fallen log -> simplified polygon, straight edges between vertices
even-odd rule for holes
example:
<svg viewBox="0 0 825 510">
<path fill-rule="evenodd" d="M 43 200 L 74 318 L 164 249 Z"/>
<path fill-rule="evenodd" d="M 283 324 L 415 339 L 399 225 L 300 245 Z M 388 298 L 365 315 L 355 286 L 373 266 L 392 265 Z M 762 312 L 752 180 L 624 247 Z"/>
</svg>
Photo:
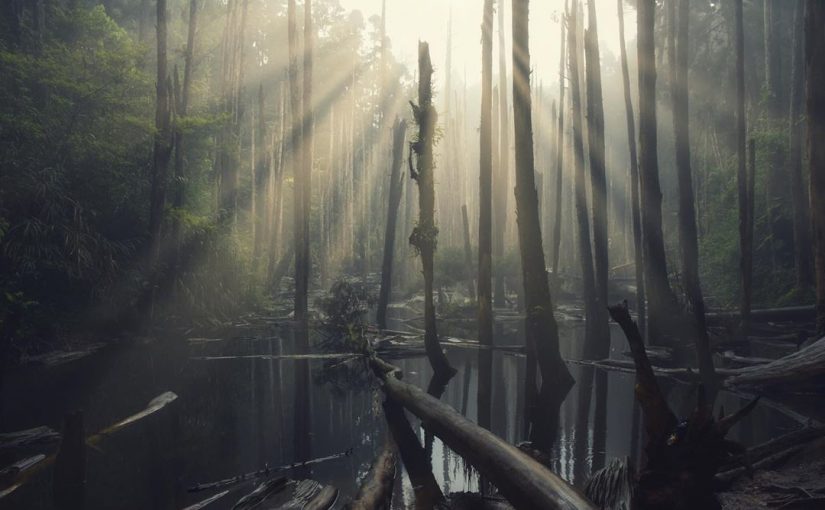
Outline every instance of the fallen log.
<svg viewBox="0 0 825 510">
<path fill-rule="evenodd" d="M 247 481 L 265 477 L 278 473 L 321 463 L 346 457 L 352 454 L 352 448 L 343 452 L 317 458 L 311 460 L 274 467 L 266 466 L 262 469 L 253 472 L 241 474 L 233 477 L 211 482 L 197 484 L 188 488 L 187 491 L 191 493 L 220 489 L 233 486 Z"/>
<path fill-rule="evenodd" d="M 818 388 L 825 384 L 825 337 L 797 352 L 763 365 L 740 369 L 739 373 L 725 381 L 726 385 L 734 387 L 758 387 L 763 389 L 780 390 L 798 390 L 814 388 Z"/>
<path fill-rule="evenodd" d="M 396 474 L 396 461 L 395 444 L 389 435 L 380 453 L 372 465 L 354 500 L 344 508 L 351 510 L 376 510 L 389 509 L 392 497 L 392 492 Z"/>
<path fill-rule="evenodd" d="M 488 480 L 495 485 L 509 502 L 518 509 L 561 509 L 578 510 L 595 509 L 594 505 L 573 487 L 539 463 L 489 431 L 478 426 L 462 416 L 451 407 L 414 386 L 398 379 L 399 369 L 373 356 L 370 361 L 374 371 L 382 382 L 382 388 L 388 397 L 406 408 L 422 420 L 425 427 L 441 439 L 447 446 L 466 459 Z"/>
<path fill-rule="evenodd" d="M 791 307 L 761 309 L 751 310 L 750 315 L 750 320 L 754 322 L 810 321 L 815 319 L 815 306 L 793 306 Z M 714 311 L 706 313 L 706 318 L 709 323 L 714 322 L 737 321 L 741 318 L 740 312 L 736 311 Z"/>
<path fill-rule="evenodd" d="M 165 407 L 170 403 L 177 399 L 177 395 L 172 392 L 165 392 L 152 400 L 147 406 L 147 408 L 112 425 L 91 436 L 87 437 L 85 441 L 86 445 L 94 447 L 108 436 L 126 427 L 135 422 L 155 413 Z M 28 469 L 21 471 L 8 486 L 0 490 L 0 499 L 10 494 L 27 482 L 37 473 L 48 467 L 52 466 L 57 458 L 57 454 L 52 454 L 32 466 Z"/>
<path fill-rule="evenodd" d="M 0 451 L 5 450 L 16 449 L 53 444 L 60 440 L 60 434 L 47 426 L 42 426 L 14 432 L 0 434 Z"/>
<path fill-rule="evenodd" d="M 260 508 L 266 502 L 266 508 L 276 510 L 291 510 L 299 508 L 305 510 L 326 510 L 332 507 L 337 498 L 338 492 L 334 487 L 323 485 L 313 480 L 292 480 L 283 477 L 262 482 L 252 492 L 243 497 L 233 506 L 231 510 L 250 510 Z"/>
<path fill-rule="evenodd" d="M 769 457 L 786 450 L 803 445 L 822 437 L 825 437 L 825 427 L 804 427 L 747 449 L 744 453 L 733 457 L 723 465 L 720 470 L 722 472 L 735 470 L 739 468 L 754 465 Z"/>
<path fill-rule="evenodd" d="M 216 501 L 220 500 L 230 492 L 229 490 L 225 490 L 192 505 L 185 507 L 184 510 L 200 510 L 211 504 Z"/>
</svg>

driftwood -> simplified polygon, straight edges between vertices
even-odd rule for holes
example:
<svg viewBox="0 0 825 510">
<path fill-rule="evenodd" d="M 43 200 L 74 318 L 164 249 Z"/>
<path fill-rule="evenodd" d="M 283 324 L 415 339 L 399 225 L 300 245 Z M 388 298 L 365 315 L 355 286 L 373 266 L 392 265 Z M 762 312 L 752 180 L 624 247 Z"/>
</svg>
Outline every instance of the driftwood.
<svg viewBox="0 0 825 510">
<path fill-rule="evenodd" d="M 266 508 L 288 510 L 299 508 L 305 510 L 325 510 L 331 508 L 337 499 L 338 491 L 333 487 L 323 485 L 313 480 L 292 480 L 283 477 L 262 482 L 250 493 L 243 497 L 233 506 L 231 510 L 250 510 L 262 507 L 262 503 L 266 502 Z"/>
<path fill-rule="evenodd" d="M 825 337 L 797 352 L 763 365 L 741 369 L 740 373 L 726 381 L 727 385 L 735 387 L 753 387 L 768 388 L 776 390 L 783 389 L 807 389 L 819 387 L 825 383 Z"/>
<path fill-rule="evenodd" d="M 372 465 L 354 500 L 346 507 L 350 510 L 380 510 L 389 509 L 392 497 L 392 493 L 396 474 L 396 449 L 392 438 L 388 436 L 380 453 Z"/>
<path fill-rule="evenodd" d="M 214 495 L 208 498 L 198 502 L 192 505 L 185 507 L 184 510 L 200 510 L 229 494 L 230 490 L 225 490 Z"/>
<path fill-rule="evenodd" d="M 21 474 L 47 458 L 44 454 L 39 454 L 18 461 L 0 470 L 0 483 L 5 484 L 11 483 Z M 0 498 L 6 495 L 4 491 L 0 493 Z"/>
<path fill-rule="evenodd" d="M 825 427 L 804 427 L 747 449 L 746 451 L 732 458 L 721 466 L 717 479 L 724 480 L 747 472 L 751 466 L 755 467 L 764 460 L 786 451 L 794 449 L 825 436 Z"/>
<path fill-rule="evenodd" d="M 637 326 L 630 316 L 626 302 L 609 308 L 612 319 L 620 325 L 630 345 L 636 369 L 636 397 L 642 409 L 647 441 L 645 446 L 646 462 L 639 474 L 636 490 L 636 500 L 640 508 L 651 509 L 717 509 L 721 507 L 714 494 L 715 484 L 714 476 L 720 468 L 733 454 L 743 452 L 744 448 L 725 437 L 733 425 L 749 414 L 756 405 L 757 399 L 732 415 L 714 418 L 703 387 L 699 386 L 697 407 L 691 417 L 682 423 L 678 422 L 668 405 L 658 385 Z"/>
<path fill-rule="evenodd" d="M 278 473 L 321 463 L 332 460 L 340 459 L 351 455 L 352 450 L 351 448 L 343 452 L 306 461 L 275 467 L 271 467 L 267 466 L 262 469 L 252 472 L 242 474 L 229 478 L 212 482 L 195 484 L 186 490 L 191 493 L 224 488 L 239 484 L 247 481 L 265 477 Z"/>
<path fill-rule="evenodd" d="M 466 459 L 488 480 L 496 486 L 504 497 L 515 507 L 521 509 L 571 509 L 583 510 L 596 508 L 584 496 L 562 479 L 512 445 L 466 419 L 448 405 L 434 398 L 415 386 L 398 380 L 399 369 L 373 356 L 371 363 L 374 371 L 383 383 L 382 389 L 390 399 L 403 406 L 422 420 L 425 427 L 441 439 L 447 446 Z"/>
<path fill-rule="evenodd" d="M 155 413 L 165 407 L 170 403 L 177 399 L 177 395 L 172 392 L 165 392 L 152 400 L 147 406 L 147 408 L 108 427 L 93 435 L 86 438 L 86 445 L 94 447 L 100 443 L 106 437 L 126 427 L 135 422 Z M 29 469 L 21 471 L 8 486 L 0 490 L 0 499 L 10 494 L 27 482 L 32 476 L 46 468 L 52 466 L 55 462 L 57 454 L 52 454 L 41 461 L 35 464 Z"/>
<path fill-rule="evenodd" d="M 60 439 L 60 434 L 47 426 L 42 426 L 33 428 L 9 433 L 4 433 L 0 434 L 0 451 L 52 444 L 57 443 Z"/>
</svg>

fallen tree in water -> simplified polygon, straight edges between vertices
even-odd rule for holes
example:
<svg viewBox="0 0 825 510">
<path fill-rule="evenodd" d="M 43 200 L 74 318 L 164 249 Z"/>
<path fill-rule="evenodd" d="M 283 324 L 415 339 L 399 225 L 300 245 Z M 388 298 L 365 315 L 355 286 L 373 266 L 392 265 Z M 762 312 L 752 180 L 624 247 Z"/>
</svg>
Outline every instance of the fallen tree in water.
<svg viewBox="0 0 825 510">
<path fill-rule="evenodd" d="M 396 448 L 392 438 L 388 436 L 380 453 L 373 463 L 354 500 L 345 507 L 349 510 L 372 510 L 389 509 L 392 497 L 392 493 L 396 474 Z"/>
<path fill-rule="evenodd" d="M 738 374 L 728 379 L 725 384 L 735 387 L 756 387 L 773 390 L 808 390 L 822 387 L 825 383 L 825 337 L 801 350 L 765 364 L 740 369 Z"/>
<path fill-rule="evenodd" d="M 465 418 L 451 407 L 415 386 L 401 381 L 399 369 L 373 356 L 371 360 L 372 369 L 382 382 L 382 389 L 389 398 L 421 419 L 425 428 L 437 436 L 454 451 L 466 459 L 485 479 L 489 480 L 514 507 L 520 509 L 554 509 L 579 510 L 596 509 L 594 505 L 577 490 L 538 462 L 489 431 L 478 426 Z"/>
</svg>

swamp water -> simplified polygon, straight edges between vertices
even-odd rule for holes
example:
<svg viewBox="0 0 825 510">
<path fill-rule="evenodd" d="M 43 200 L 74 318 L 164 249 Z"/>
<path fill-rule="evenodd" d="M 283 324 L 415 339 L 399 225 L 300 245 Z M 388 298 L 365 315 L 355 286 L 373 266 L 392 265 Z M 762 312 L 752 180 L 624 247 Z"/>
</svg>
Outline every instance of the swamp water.
<svg viewBox="0 0 825 510">
<path fill-rule="evenodd" d="M 115 345 L 88 357 L 56 367 L 27 367 L 9 375 L 3 388 L 0 431 L 10 431 L 45 425 L 60 430 L 64 413 L 82 408 L 87 435 L 143 409 L 151 399 L 166 391 L 174 391 L 179 398 L 167 408 L 109 437 L 87 453 L 87 508 L 180 509 L 212 496 L 217 490 L 189 493 L 186 488 L 258 470 L 349 451 L 348 455 L 288 472 L 286 476 L 307 477 L 339 488 L 338 509 L 352 496 L 381 448 L 386 429 L 381 408 L 382 395 L 362 369 L 363 361 L 279 359 L 295 352 L 293 333 L 288 327 L 261 324 L 234 328 L 221 338 L 193 339 L 180 334 L 162 340 Z M 578 486 L 612 457 L 630 456 L 638 465 L 642 442 L 640 414 L 633 398 L 633 374 L 600 371 L 570 363 L 576 383 L 550 419 L 530 429 L 525 417 L 524 388 L 525 357 L 509 350 L 493 350 L 491 364 L 479 362 L 479 350 L 449 346 L 450 327 L 441 328 L 450 361 L 458 371 L 446 387 L 441 399 L 475 422 L 478 416 L 478 381 L 491 381 L 490 430 L 514 444 L 526 440 L 553 445 L 548 450 L 554 471 Z M 435 438 L 431 453 L 432 470 L 444 493 L 478 490 L 479 476 L 462 459 Z M 729 436 L 749 446 L 800 426 L 795 421 L 763 404 Z M 45 470 L 0 503 L 0 508 L 52 509 L 51 470 Z M 426 358 L 422 355 L 389 360 L 403 369 L 405 381 L 426 389 L 432 373 Z M 673 408 L 686 416 L 696 401 L 695 391 L 689 385 L 662 383 Z M 576 360 L 582 337 L 581 322 L 562 322 L 561 329 L 563 355 Z M 408 476 L 399 470 L 392 508 L 410 508 L 414 499 Z M 497 325 L 496 345 L 522 345 L 516 321 Z M 248 481 L 206 508 L 226 509 L 253 488 Z M 730 412 L 745 404 L 745 399 L 723 392 L 716 402 Z M 619 329 L 612 329 L 612 357 L 620 356 L 626 345 Z M 425 434 L 416 418 L 410 420 L 423 444 Z M 19 459 L 3 457 L 3 466 Z"/>
</svg>

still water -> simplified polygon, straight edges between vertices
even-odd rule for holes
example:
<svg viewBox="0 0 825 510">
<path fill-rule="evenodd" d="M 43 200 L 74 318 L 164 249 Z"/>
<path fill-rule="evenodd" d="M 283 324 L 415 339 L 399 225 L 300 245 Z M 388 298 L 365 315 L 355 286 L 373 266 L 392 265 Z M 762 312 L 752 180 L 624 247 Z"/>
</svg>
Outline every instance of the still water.
<svg viewBox="0 0 825 510">
<path fill-rule="evenodd" d="M 314 465 L 300 474 L 340 489 L 337 509 L 354 494 L 382 445 L 385 429 L 381 408 L 381 393 L 359 367 L 360 361 L 299 360 L 277 357 L 295 352 L 293 334 L 287 327 L 260 323 L 235 328 L 213 338 L 194 339 L 182 332 L 161 340 L 115 345 L 85 359 L 50 368 L 27 368 L 9 376 L 2 395 L 0 431 L 13 431 L 46 424 L 60 431 L 63 414 L 82 408 L 88 434 L 143 409 L 153 397 L 170 390 L 180 397 L 166 409 L 105 439 L 98 448 L 89 450 L 87 464 L 87 508 L 180 509 L 211 496 L 214 492 L 188 493 L 188 487 L 262 469 L 352 450 L 348 456 Z M 633 375 L 621 373 L 603 373 L 571 363 L 570 369 L 577 382 L 560 405 L 558 416 L 538 427 L 534 434 L 553 444 L 549 451 L 554 471 L 577 486 L 612 457 L 629 456 L 638 462 L 641 442 L 640 417 L 633 399 Z M 478 379 L 492 381 L 490 430 L 514 444 L 529 439 L 523 400 L 525 358 L 516 352 L 494 350 L 491 373 L 479 373 L 479 352 L 473 349 L 447 348 L 449 360 L 459 371 L 446 388 L 441 399 L 472 420 L 476 421 Z M 436 439 L 432 448 L 432 470 L 444 493 L 478 490 L 478 476 L 465 462 Z M 799 426 L 792 419 L 761 404 L 751 417 L 732 431 L 733 438 L 752 445 Z M 45 471 L 0 503 L 0 508 L 51 509 L 51 472 Z M 405 380 L 425 389 L 432 374 L 425 356 L 391 360 L 403 369 Z M 695 392 L 687 385 L 662 383 L 673 408 L 686 416 L 695 402 Z M 564 357 L 577 358 L 582 335 L 580 322 L 561 324 L 562 346 Z M 409 479 L 404 475 L 397 477 L 393 508 L 409 508 L 413 501 Z M 510 345 L 523 343 L 515 321 L 497 325 L 497 345 Z M 207 508 L 227 509 L 252 487 L 247 482 Z M 735 395 L 722 393 L 718 401 L 730 412 L 745 402 Z M 612 357 L 620 356 L 625 347 L 620 331 L 612 330 Z M 424 433 L 416 419 L 410 420 L 423 442 Z M 456 336 L 460 333 L 445 326 L 442 331 Z M 18 459 L 3 457 L 3 466 Z M 328 364 L 338 364 L 337 370 L 324 369 Z"/>
</svg>

